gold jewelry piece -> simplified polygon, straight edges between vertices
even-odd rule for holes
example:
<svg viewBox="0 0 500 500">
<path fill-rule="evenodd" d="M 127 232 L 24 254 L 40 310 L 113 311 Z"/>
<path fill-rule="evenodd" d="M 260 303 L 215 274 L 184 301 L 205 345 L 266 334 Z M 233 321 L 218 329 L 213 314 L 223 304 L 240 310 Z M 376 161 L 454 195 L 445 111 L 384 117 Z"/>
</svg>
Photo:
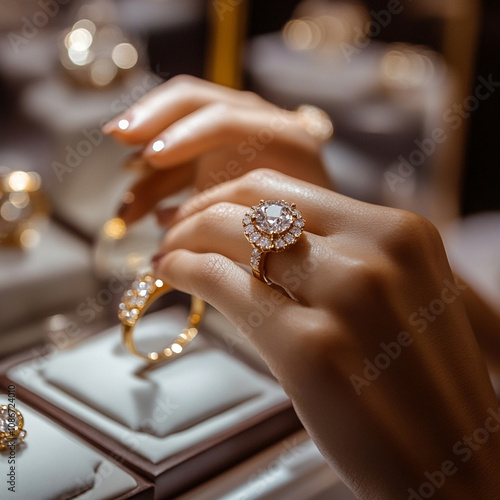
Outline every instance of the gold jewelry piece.
<svg viewBox="0 0 500 500">
<path fill-rule="evenodd" d="M 23 429 L 24 423 L 24 418 L 22 414 L 19 410 L 8 405 L 0 405 L 0 451 L 6 449 L 11 446 L 20 444 L 24 441 L 27 435 L 27 431 Z"/>
<path fill-rule="evenodd" d="M 129 352 L 146 360 L 150 363 L 154 363 L 179 356 L 187 345 L 194 339 L 198 332 L 198 327 L 202 319 L 206 303 L 199 297 L 191 296 L 191 307 L 186 327 L 174 342 L 160 352 L 152 352 L 145 354 L 138 351 L 133 340 L 133 332 L 137 323 L 154 301 L 161 296 L 174 290 L 171 286 L 159 279 L 155 279 L 151 272 L 145 272 L 138 275 L 136 279 L 132 284 L 130 289 L 126 291 L 119 306 L 118 316 L 122 324 L 122 341 Z"/>
<path fill-rule="evenodd" d="M 309 105 L 300 105 L 296 111 L 300 124 L 304 127 L 308 134 L 322 142 L 326 142 L 333 136 L 334 126 L 327 113 L 315 106 Z"/>
<path fill-rule="evenodd" d="M 115 15 L 113 6 L 108 3 L 108 8 L 103 8 L 102 3 L 92 2 L 82 8 L 87 11 L 88 17 L 81 18 L 73 24 L 71 28 L 64 31 L 59 44 L 60 60 L 68 77 L 75 83 L 86 87 L 105 88 L 123 79 L 137 66 L 139 59 L 139 51 L 127 38 L 119 27 L 111 22 Z"/>
<path fill-rule="evenodd" d="M 39 222 L 48 215 L 48 204 L 41 191 L 41 178 L 37 172 L 13 171 L 6 168 L 0 167 L 0 246 L 15 246 L 23 248 L 35 247 L 40 238 Z"/>
<path fill-rule="evenodd" d="M 242 221 L 245 236 L 254 248 L 250 262 L 253 274 L 257 278 L 265 283 L 270 284 L 265 272 L 265 261 L 267 254 L 271 252 L 276 253 L 282 252 L 291 247 L 299 240 L 306 222 L 294 203 L 290 204 L 284 201 L 268 201 L 260 200 L 259 205 L 253 206 L 247 211 Z"/>
</svg>

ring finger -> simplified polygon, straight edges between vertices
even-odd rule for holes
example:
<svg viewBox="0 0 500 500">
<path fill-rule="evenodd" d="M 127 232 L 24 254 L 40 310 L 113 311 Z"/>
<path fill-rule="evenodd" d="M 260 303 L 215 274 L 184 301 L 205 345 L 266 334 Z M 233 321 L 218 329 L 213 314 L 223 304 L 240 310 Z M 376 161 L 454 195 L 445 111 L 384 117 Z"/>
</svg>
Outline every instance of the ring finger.
<svg viewBox="0 0 500 500">
<path fill-rule="evenodd" d="M 223 255 L 235 262 L 249 265 L 253 248 L 244 235 L 242 220 L 247 208 L 241 205 L 229 203 L 218 203 L 189 217 L 180 222 L 168 231 L 161 246 L 161 253 L 167 254 L 177 249 L 184 249 L 199 253 L 215 253 Z M 313 289 L 314 287 L 300 287 L 301 283 L 305 278 L 314 279 L 313 274 L 306 272 L 316 266 L 320 255 L 316 250 L 319 246 L 321 237 L 305 231 L 296 244 L 285 251 L 278 254 L 268 252 L 265 263 L 265 271 L 269 280 L 281 286 L 304 304 L 309 305 L 311 297 L 303 291 Z"/>
</svg>

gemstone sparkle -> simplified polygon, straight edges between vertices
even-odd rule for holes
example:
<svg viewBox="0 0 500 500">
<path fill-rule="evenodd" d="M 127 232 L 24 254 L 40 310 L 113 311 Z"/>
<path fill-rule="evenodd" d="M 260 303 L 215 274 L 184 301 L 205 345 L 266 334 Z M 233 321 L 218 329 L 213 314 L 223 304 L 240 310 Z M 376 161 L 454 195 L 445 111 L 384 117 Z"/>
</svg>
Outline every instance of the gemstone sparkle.
<svg viewBox="0 0 500 500">
<path fill-rule="evenodd" d="M 267 201 L 257 208 L 256 213 L 256 225 L 259 230 L 267 234 L 280 234 L 285 232 L 292 226 L 293 222 L 292 210 L 290 208 L 287 203 L 278 201 Z"/>
</svg>

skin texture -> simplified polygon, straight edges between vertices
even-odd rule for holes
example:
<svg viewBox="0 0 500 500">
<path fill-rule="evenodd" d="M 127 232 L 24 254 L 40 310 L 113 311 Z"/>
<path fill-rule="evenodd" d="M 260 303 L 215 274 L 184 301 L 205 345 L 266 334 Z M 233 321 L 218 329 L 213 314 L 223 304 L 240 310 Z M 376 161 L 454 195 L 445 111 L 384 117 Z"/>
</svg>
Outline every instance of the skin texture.
<svg viewBox="0 0 500 500">
<path fill-rule="evenodd" d="M 190 184 L 199 192 L 178 208 L 157 213 L 160 223 L 169 228 L 154 265 L 156 274 L 181 291 L 199 296 L 218 309 L 251 340 L 290 397 L 301 420 L 329 463 L 360 499 L 406 499 L 429 483 L 434 499 L 500 499 L 500 411 L 469 317 L 482 327 L 481 346 L 493 346 L 494 326 L 485 320 L 483 303 L 471 290 L 454 281 L 439 234 L 429 221 L 408 212 L 366 204 L 340 195 L 321 186 L 328 186 L 319 154 L 320 145 L 307 135 L 293 117 L 249 163 L 238 149 L 241 143 L 259 132 L 278 111 L 254 95 L 225 89 L 189 78 L 179 78 L 165 84 L 106 127 L 106 131 L 127 144 L 146 144 L 142 153 L 151 164 L 132 190 L 134 195 L 122 215 L 129 224 L 153 208 L 160 199 Z M 237 264 L 248 264 L 252 248 L 244 236 L 241 221 L 248 206 L 255 205 L 261 199 L 282 199 L 296 203 L 306 220 L 305 231 L 298 243 L 284 253 L 268 255 L 266 267 L 268 277 L 289 294 L 261 283 Z M 242 169 L 214 187 L 214 176 L 227 171 L 227 162 L 237 159 Z M 154 154 L 150 146 L 160 138 L 169 146 Z M 117 122 L 125 117 L 131 123 L 127 131 L 118 130 Z"/>
</svg>

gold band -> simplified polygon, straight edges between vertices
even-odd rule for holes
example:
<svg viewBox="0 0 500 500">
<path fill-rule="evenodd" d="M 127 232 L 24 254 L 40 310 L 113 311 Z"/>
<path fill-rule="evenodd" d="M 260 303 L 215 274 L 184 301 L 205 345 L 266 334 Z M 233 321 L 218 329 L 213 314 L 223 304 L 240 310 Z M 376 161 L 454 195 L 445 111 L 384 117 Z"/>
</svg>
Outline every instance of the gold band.
<svg viewBox="0 0 500 500">
<path fill-rule="evenodd" d="M 195 337 L 205 309 L 205 302 L 197 297 L 191 295 L 191 306 L 186 325 L 175 341 L 160 352 L 142 353 L 137 349 L 133 339 L 134 330 L 137 323 L 151 305 L 160 297 L 174 290 L 171 286 L 158 279 L 155 279 L 151 273 L 147 272 L 139 275 L 130 288 L 124 295 L 120 304 L 118 316 L 122 324 L 122 340 L 128 351 L 150 363 L 154 363 L 179 356 L 185 348 Z"/>
<path fill-rule="evenodd" d="M 251 267 L 253 276 L 267 284 L 271 284 L 272 283 L 267 277 L 265 269 L 265 264 L 267 253 L 261 251 L 255 248 L 252 253 L 251 262 Z"/>
<path fill-rule="evenodd" d="M 23 429 L 24 425 L 24 417 L 20 411 L 10 405 L 0 405 L 0 451 L 5 449 L 15 444 L 19 444 L 23 442 L 27 435 L 27 431 Z"/>
</svg>

